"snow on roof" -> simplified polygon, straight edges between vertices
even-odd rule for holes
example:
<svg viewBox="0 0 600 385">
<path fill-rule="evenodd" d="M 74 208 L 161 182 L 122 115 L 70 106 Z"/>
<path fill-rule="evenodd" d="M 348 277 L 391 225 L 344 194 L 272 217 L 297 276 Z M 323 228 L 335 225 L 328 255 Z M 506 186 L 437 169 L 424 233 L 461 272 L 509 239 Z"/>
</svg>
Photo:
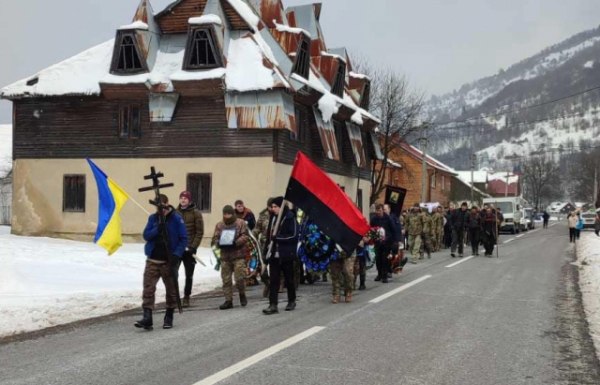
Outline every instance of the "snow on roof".
<svg viewBox="0 0 600 385">
<path fill-rule="evenodd" d="M 5 177 L 12 168 L 12 157 L 13 153 L 12 148 L 12 125 L 0 125 L 0 178 Z"/>
<path fill-rule="evenodd" d="M 225 68 L 218 68 L 202 71 L 188 71 L 180 70 L 174 73 L 169 78 L 174 81 L 194 81 L 223 78 L 222 77 L 227 74 Z"/>
<path fill-rule="evenodd" d="M 120 27 L 119 26 L 119 30 L 128 30 L 133 29 L 148 30 L 149 28 L 148 24 L 142 21 L 136 21 L 128 25 L 124 25 Z"/>
<path fill-rule="evenodd" d="M 259 18 L 248 4 L 242 0 L 226 0 L 235 10 L 246 23 L 256 31 L 258 31 L 258 27 L 260 20 Z"/>
<path fill-rule="evenodd" d="M 402 168 L 402 165 L 388 158 L 387 160 L 388 164 L 389 164 L 394 167 L 398 168 Z"/>
<path fill-rule="evenodd" d="M 350 73 L 349 71 L 349 76 L 358 79 L 365 79 L 370 81 L 371 79 L 370 77 L 364 74 L 359 74 L 352 71 Z"/>
<path fill-rule="evenodd" d="M 323 121 L 327 123 L 330 122 L 334 114 L 336 114 L 339 110 L 337 103 L 338 98 L 330 92 L 325 92 L 318 102 L 318 107 L 321 112 L 323 117 Z"/>
<path fill-rule="evenodd" d="M 426 155 L 426 160 L 427 164 L 434 168 L 451 174 L 456 176 L 456 171 L 450 167 L 440 162 L 434 158 L 429 155 Z M 418 159 L 422 159 L 423 155 L 422 151 L 415 147 L 405 142 L 400 142 L 400 147 L 410 154 L 418 158 Z"/>
<path fill-rule="evenodd" d="M 109 72 L 114 44 L 114 38 L 99 45 L 45 69 L 30 77 L 3 88 L 0 92 L 0 96 L 7 97 L 14 97 L 23 95 L 30 96 L 59 96 L 76 94 L 81 95 L 99 95 L 101 91 L 99 81 L 102 77 Z M 34 79 L 39 79 L 36 84 L 28 86 L 27 82 Z"/>
<path fill-rule="evenodd" d="M 497 172 L 495 173 L 489 173 L 488 176 L 488 181 L 495 181 L 499 180 L 505 183 L 507 183 L 507 172 Z M 510 172 L 508 179 L 508 185 L 518 183 L 519 179 L 519 175 L 514 175 Z"/>
<path fill-rule="evenodd" d="M 334 58 L 340 60 L 345 63 L 346 63 L 346 58 L 341 56 L 340 55 L 328 52 L 322 51 L 321 54 L 321 56 L 333 57 Z"/>
<path fill-rule="evenodd" d="M 274 19 L 273 22 L 275 24 L 277 31 L 282 32 L 287 32 L 295 34 L 304 34 L 308 37 L 310 38 L 311 34 L 307 31 L 301 28 L 297 28 L 291 27 L 287 25 L 279 24 Z"/>
<path fill-rule="evenodd" d="M 205 15 L 191 18 L 188 20 L 188 24 L 192 25 L 196 25 L 213 24 L 222 25 L 222 21 L 220 17 L 216 15 L 212 14 L 207 14 Z"/>
<path fill-rule="evenodd" d="M 242 92 L 272 89 L 275 85 L 273 77 L 273 70 L 265 67 L 263 63 L 263 55 L 258 45 L 249 37 L 232 39 L 229 44 L 229 50 L 227 71 L 226 78 L 227 89 Z"/>
<path fill-rule="evenodd" d="M 488 182 L 488 172 L 486 171 L 474 171 L 473 174 L 473 182 L 476 184 L 484 184 Z M 457 175 L 458 173 L 458 178 L 467 183 L 471 183 L 471 171 L 456 171 Z"/>
<path fill-rule="evenodd" d="M 351 121 L 360 125 L 364 125 L 364 122 L 360 111 L 357 110 L 352 116 L 351 119 Z"/>
</svg>

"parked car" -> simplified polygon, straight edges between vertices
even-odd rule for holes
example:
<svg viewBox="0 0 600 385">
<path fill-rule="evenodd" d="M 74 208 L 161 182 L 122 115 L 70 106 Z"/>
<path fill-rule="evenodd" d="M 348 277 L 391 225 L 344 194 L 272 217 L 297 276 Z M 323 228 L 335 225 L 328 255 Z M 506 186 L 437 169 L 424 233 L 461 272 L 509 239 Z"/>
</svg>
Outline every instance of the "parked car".
<svg viewBox="0 0 600 385">
<path fill-rule="evenodd" d="M 535 229 L 534 211 L 533 208 L 526 208 L 524 209 L 525 215 L 524 215 L 526 222 L 527 230 L 531 230 Z"/>
<path fill-rule="evenodd" d="M 596 214 L 594 213 L 582 213 L 581 216 L 584 222 L 584 229 L 595 229 L 595 222 Z"/>
<path fill-rule="evenodd" d="M 542 226 L 543 224 L 543 216 L 539 214 L 535 216 L 534 221 L 535 225 L 539 225 Z"/>
</svg>

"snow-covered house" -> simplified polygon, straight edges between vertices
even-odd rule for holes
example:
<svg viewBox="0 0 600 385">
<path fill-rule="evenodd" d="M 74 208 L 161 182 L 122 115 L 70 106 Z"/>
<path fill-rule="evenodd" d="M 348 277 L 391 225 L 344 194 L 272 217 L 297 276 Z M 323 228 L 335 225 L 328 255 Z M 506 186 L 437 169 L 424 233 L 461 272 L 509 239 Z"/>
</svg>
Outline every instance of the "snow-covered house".
<svg viewBox="0 0 600 385">
<path fill-rule="evenodd" d="M 269 197 L 284 194 L 296 152 L 301 150 L 309 156 L 367 210 L 369 194 L 369 162 L 379 152 L 373 134 L 380 121 L 368 112 L 370 78 L 353 72 L 352 62 L 345 48 L 328 49 L 320 23 L 321 4 L 313 4 L 285 8 L 281 0 L 178 0 L 155 15 L 148 0 L 142 0 L 131 23 L 118 28 L 115 38 L 2 89 L 0 96 L 14 103 L 14 165 L 13 232 L 21 234 L 46 234 L 76 237 L 94 234 L 97 215 L 97 190 L 85 158 L 90 157 L 114 180 L 139 202 L 147 202 L 149 196 L 137 193 L 137 188 L 147 183 L 141 178 L 154 166 L 166 175 L 166 181 L 175 182 L 175 189 L 165 190 L 174 202 L 181 190 L 191 190 L 199 207 L 204 213 L 208 237 L 221 215 L 222 207 L 242 198 L 251 209 L 261 211 Z M 133 205 L 126 205 L 122 213 L 124 234 L 139 236 L 147 218 Z"/>
</svg>

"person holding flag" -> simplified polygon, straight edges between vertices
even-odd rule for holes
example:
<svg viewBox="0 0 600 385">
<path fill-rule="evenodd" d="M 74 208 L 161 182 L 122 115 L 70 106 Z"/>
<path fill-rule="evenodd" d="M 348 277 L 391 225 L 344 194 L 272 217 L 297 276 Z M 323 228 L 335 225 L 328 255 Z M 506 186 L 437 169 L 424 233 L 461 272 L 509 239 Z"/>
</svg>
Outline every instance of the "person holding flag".
<svg viewBox="0 0 600 385">
<path fill-rule="evenodd" d="M 160 194 L 160 207 L 156 210 L 163 210 L 162 213 L 165 217 L 165 223 L 160 223 L 158 213 L 150 215 L 142 236 L 146 242 L 145 253 L 147 257 L 143 282 L 143 301 L 142 305 L 144 312 L 143 319 L 135 323 L 136 327 L 148 330 L 153 330 L 152 312 L 155 306 L 155 295 L 157 282 L 162 278 L 166 291 L 166 313 L 163 328 L 168 329 L 173 327 L 174 310 L 177 305 L 177 299 L 179 295 L 175 286 L 176 277 L 172 277 L 173 272 L 169 258 L 170 253 L 178 262 L 182 257 L 188 244 L 188 238 L 185 224 L 173 206 L 169 206 L 169 201 L 166 195 Z M 165 240 L 162 234 L 165 234 L 165 228 L 168 235 Z"/>
</svg>

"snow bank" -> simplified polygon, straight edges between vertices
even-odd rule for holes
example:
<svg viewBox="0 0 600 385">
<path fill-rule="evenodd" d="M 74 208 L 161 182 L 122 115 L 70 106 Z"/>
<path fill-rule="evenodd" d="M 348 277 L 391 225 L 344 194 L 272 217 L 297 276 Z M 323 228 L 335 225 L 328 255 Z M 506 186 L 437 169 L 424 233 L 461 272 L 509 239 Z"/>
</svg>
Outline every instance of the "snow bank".
<svg viewBox="0 0 600 385">
<path fill-rule="evenodd" d="M 222 25 L 222 21 L 220 17 L 216 15 L 212 14 L 207 14 L 200 17 L 198 17 L 190 18 L 188 22 L 191 25 L 196 25 L 213 24 Z"/>
<path fill-rule="evenodd" d="M 580 240 L 577 245 L 577 264 L 580 270 L 580 276 L 579 283 L 582 294 L 585 311 L 590 328 L 590 333 L 596 347 L 596 353 L 600 352 L 600 296 L 597 295 L 600 291 L 600 239 L 594 233 L 588 232 L 583 232 Z"/>
<path fill-rule="evenodd" d="M 139 307 L 141 303 L 143 273 L 145 261 L 142 244 L 125 244 L 113 257 L 108 257 L 105 251 L 94 244 L 57 239 L 22 237 L 9 234 L 10 228 L 3 225 L 0 229 L 0 265 L 0 308 L 2 312 L 0 319 L 0 337 L 6 336 L 104 315 Z M 210 249 L 199 249 L 200 255 L 208 266 L 196 265 L 194 293 L 215 289 L 220 283 L 220 275 L 210 264 Z M 157 302 L 164 302 L 164 286 L 158 283 Z M 180 288 L 184 287 L 185 275 L 180 273 Z"/>
<path fill-rule="evenodd" d="M 0 178 L 4 177 L 12 168 L 12 125 L 0 125 Z"/>
<path fill-rule="evenodd" d="M 264 66 L 263 61 L 263 55 L 259 46 L 250 38 L 246 38 L 232 39 L 229 44 L 228 64 L 226 78 L 227 89 L 242 92 L 255 91 L 272 89 L 275 85 L 273 77 L 273 70 Z"/>
</svg>

